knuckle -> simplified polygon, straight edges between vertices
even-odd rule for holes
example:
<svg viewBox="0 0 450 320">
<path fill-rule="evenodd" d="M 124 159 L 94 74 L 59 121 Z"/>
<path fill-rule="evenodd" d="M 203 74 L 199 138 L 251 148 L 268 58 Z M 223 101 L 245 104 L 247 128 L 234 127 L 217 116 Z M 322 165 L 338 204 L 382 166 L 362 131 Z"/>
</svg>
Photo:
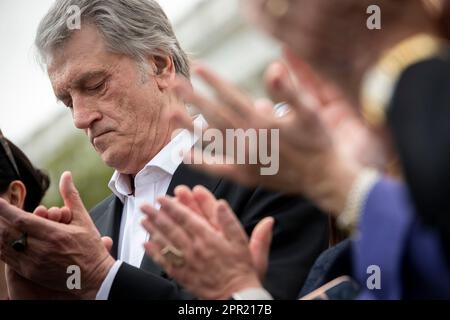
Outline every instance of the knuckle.
<svg viewBox="0 0 450 320">
<path fill-rule="evenodd" d="M 184 244 L 182 240 L 182 235 L 180 230 L 175 229 L 171 229 L 169 228 L 166 233 L 167 235 L 170 240 L 175 242 L 178 244 Z"/>
<path fill-rule="evenodd" d="M 10 230 L 9 232 L 8 228 L 1 228 L 0 231 L 0 240 L 2 245 L 2 249 L 3 249 L 3 245 L 7 242 L 10 236 Z"/>
<path fill-rule="evenodd" d="M 76 201 L 77 200 L 80 198 L 80 193 L 76 190 L 75 190 L 71 192 L 70 197 L 74 200 Z"/>
<path fill-rule="evenodd" d="M 172 218 L 176 224 L 180 225 L 182 227 L 186 225 L 186 216 L 184 214 L 176 212 L 173 216 L 172 214 Z"/>
<path fill-rule="evenodd" d="M 201 252 L 200 254 L 203 259 L 203 260 L 208 261 L 212 261 L 210 260 L 214 258 L 214 253 L 211 249 L 210 251 L 205 245 L 205 247 Z"/>
<path fill-rule="evenodd" d="M 167 223 L 161 216 L 158 220 L 158 218 L 154 220 L 154 222 L 155 226 L 161 230 L 162 232 L 167 233 L 172 231 L 172 230 L 170 227 L 169 229 Z"/>
<path fill-rule="evenodd" d="M 198 257 L 203 257 L 205 249 L 205 247 L 202 242 L 198 241 L 193 241 L 192 244 L 192 250 L 194 255 Z"/>
<path fill-rule="evenodd" d="M 70 238 L 68 234 L 66 232 L 58 231 L 60 230 L 53 232 L 51 236 L 51 240 L 54 242 L 59 243 L 65 243 L 70 240 L 68 239 Z"/>
<path fill-rule="evenodd" d="M 26 226 L 26 218 L 22 217 L 18 217 L 14 219 L 13 219 L 12 223 L 11 223 L 13 227 L 19 230 L 23 230 Z"/>
</svg>

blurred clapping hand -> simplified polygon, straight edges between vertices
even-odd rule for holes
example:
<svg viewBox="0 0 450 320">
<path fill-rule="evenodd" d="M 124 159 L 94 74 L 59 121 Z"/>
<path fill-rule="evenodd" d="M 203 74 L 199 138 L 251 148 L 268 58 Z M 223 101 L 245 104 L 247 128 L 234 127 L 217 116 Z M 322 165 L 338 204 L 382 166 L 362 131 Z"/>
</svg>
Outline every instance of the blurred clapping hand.
<svg viewBox="0 0 450 320">
<path fill-rule="evenodd" d="M 159 264 L 164 268 L 167 273 L 191 293 L 202 299 L 229 299 L 233 293 L 249 288 L 260 288 L 266 272 L 274 219 L 270 217 L 261 220 L 254 229 L 250 241 L 236 217 L 227 203 L 222 200 L 216 200 L 212 194 L 204 187 L 198 186 L 191 190 L 184 186 L 178 186 L 175 191 L 176 198 L 166 197 L 159 199 L 161 206 L 160 211 L 149 205 L 144 205 L 141 209 L 147 216 L 142 223 L 144 227 L 150 234 L 150 239 L 145 245 L 146 252 Z M 182 260 L 181 264 L 174 264 L 163 252 L 170 247 Z"/>
<path fill-rule="evenodd" d="M 279 172 L 274 175 L 260 175 L 261 165 L 209 164 L 205 162 L 196 166 L 210 173 L 227 177 L 244 184 L 253 186 L 262 185 L 271 189 L 292 193 L 305 195 L 327 212 L 338 213 L 344 208 L 346 196 L 355 178 L 362 169 L 367 166 L 382 168 L 385 163 L 385 152 L 381 143 L 371 131 L 336 87 L 320 79 L 309 66 L 286 49 L 285 56 L 289 69 L 284 63 L 276 62 L 269 67 L 266 73 L 266 86 L 274 101 L 286 101 L 291 111 L 281 117 L 276 115 L 272 103 L 256 103 L 233 85 L 225 81 L 205 66 L 199 65 L 194 66 L 194 73 L 217 93 L 215 99 L 206 97 L 194 92 L 188 82 L 178 77 L 173 89 L 181 98 L 197 107 L 207 121 L 210 128 L 218 129 L 224 133 L 228 129 L 279 129 Z M 184 126 L 192 130 L 192 121 L 182 114 L 176 113 L 172 117 Z M 246 153 L 253 152 L 247 147 Z"/>
</svg>

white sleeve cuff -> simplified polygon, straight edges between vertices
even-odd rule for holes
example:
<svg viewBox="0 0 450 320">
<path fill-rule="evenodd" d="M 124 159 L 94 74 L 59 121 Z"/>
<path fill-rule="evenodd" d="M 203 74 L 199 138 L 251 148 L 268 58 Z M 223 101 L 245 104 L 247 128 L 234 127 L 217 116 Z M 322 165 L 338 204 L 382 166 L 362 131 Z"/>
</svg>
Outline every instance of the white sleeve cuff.
<svg viewBox="0 0 450 320">
<path fill-rule="evenodd" d="M 109 295 L 113 282 L 118 271 L 123 261 L 117 260 L 111 268 L 105 279 L 102 284 L 96 296 L 96 300 L 108 300 Z"/>
<path fill-rule="evenodd" d="M 266 290 L 264 288 L 260 287 L 261 288 L 253 288 L 247 289 L 237 292 L 232 295 L 233 300 L 274 300 L 270 293 Z"/>
<path fill-rule="evenodd" d="M 362 211 L 368 196 L 373 188 L 380 179 L 380 175 L 377 170 L 370 168 L 366 168 L 359 174 L 354 182 L 348 195 L 347 194 L 346 204 L 343 212 L 337 217 L 337 223 L 340 229 L 352 233 L 357 229 Z"/>
</svg>

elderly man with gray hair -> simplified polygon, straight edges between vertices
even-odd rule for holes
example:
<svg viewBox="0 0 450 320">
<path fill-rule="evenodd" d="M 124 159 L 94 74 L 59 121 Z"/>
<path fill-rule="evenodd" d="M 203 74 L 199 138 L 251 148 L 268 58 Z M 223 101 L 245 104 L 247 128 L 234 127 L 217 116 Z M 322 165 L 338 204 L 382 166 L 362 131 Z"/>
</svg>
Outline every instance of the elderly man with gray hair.
<svg viewBox="0 0 450 320">
<path fill-rule="evenodd" d="M 174 195 L 181 201 L 186 194 L 184 184 L 191 188 L 200 185 L 204 193 L 227 201 L 249 234 L 255 228 L 257 244 L 269 250 L 270 239 L 265 238 L 274 221 L 269 219 L 264 230 L 255 227 L 259 221 L 271 215 L 275 220 L 270 259 L 257 262 L 269 264 L 264 287 L 276 298 L 289 299 L 296 297 L 314 260 L 328 244 L 328 226 L 326 217 L 317 213 L 317 209 L 303 199 L 266 191 L 260 188 L 251 189 L 194 171 L 182 162 L 181 153 L 191 150 L 196 138 L 185 130 L 174 137 L 176 126 L 170 116 L 175 112 L 184 112 L 188 116 L 185 104 L 172 93 L 171 84 L 177 73 L 189 79 L 189 63 L 174 34 L 169 21 L 157 2 L 150 0 L 57 0 L 40 24 L 36 38 L 36 45 L 50 78 L 56 96 L 72 113 L 74 125 L 84 131 L 105 164 L 116 170 L 109 184 L 112 194 L 88 214 L 68 172 L 61 176 L 60 188 L 65 204 L 72 212 L 72 221 L 68 224 L 57 223 L 27 213 L 0 202 L 0 256 L 18 276 L 9 282 L 10 298 L 22 298 L 17 292 L 36 292 L 36 298 L 72 297 L 84 299 L 187 299 L 194 298 L 171 280 L 155 262 L 145 255 L 143 245 L 151 236 L 141 226 L 143 204 L 157 205 L 157 198 L 166 195 Z M 172 246 L 161 251 L 175 266 L 183 263 L 183 253 Z M 23 252 L 16 251 L 9 245 L 23 234 L 28 236 Z M 80 28 L 72 28 L 68 20 L 74 12 L 79 12 Z M 71 282 L 78 271 L 82 282 Z M 203 118 L 199 116 L 192 121 L 202 126 Z"/>
</svg>

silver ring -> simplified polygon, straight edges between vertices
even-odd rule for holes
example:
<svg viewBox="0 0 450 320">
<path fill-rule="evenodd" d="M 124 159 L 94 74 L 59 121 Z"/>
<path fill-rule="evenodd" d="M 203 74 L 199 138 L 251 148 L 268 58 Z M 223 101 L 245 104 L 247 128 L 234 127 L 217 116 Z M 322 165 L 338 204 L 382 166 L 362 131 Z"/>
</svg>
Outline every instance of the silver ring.
<svg viewBox="0 0 450 320">
<path fill-rule="evenodd" d="M 24 252 L 27 247 L 28 243 L 27 242 L 27 234 L 25 233 L 23 233 L 20 238 L 12 242 L 11 245 L 14 250 L 18 252 Z"/>
</svg>

